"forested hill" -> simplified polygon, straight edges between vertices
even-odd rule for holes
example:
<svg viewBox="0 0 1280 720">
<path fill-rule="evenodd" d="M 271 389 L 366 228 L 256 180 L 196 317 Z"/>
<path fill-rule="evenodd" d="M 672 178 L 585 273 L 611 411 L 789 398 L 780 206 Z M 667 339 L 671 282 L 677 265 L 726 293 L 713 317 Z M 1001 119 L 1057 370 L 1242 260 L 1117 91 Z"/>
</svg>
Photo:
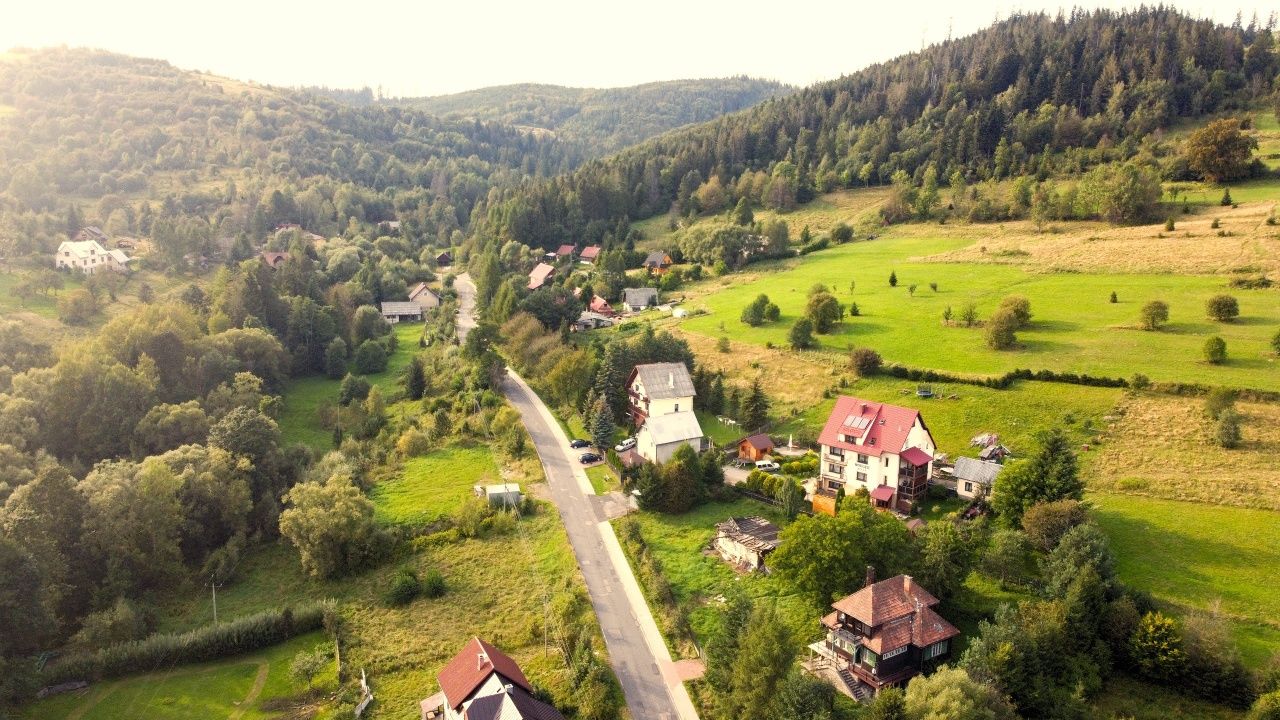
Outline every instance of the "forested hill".
<svg viewBox="0 0 1280 720">
<path fill-rule="evenodd" d="M 570 170 L 581 161 L 576 149 L 556 140 L 492 122 L 442 120 L 415 109 L 383 105 L 357 107 L 312 93 L 253 85 L 175 68 L 166 62 L 133 58 L 98 51 L 66 48 L 13 52 L 0 58 L 0 237 L 31 245 L 12 249 L 20 252 L 55 246 L 68 212 L 87 222 L 103 224 L 113 234 L 149 234 L 151 216 L 171 215 L 206 224 L 204 235 L 256 236 L 280 223 L 298 223 L 315 232 L 329 234 L 345 230 L 351 217 L 361 221 L 401 219 L 412 236 L 447 242 L 454 231 L 465 230 L 472 208 L 495 184 Z"/>
<path fill-rule="evenodd" d="M 447 118 L 483 120 L 552 131 L 562 140 L 580 145 L 589 155 L 602 156 L 681 126 L 711 120 L 719 116 L 751 107 L 767 99 L 792 92 L 794 88 L 776 82 L 745 77 L 665 81 L 620 88 L 597 89 L 538 84 L 525 84 L 491 87 L 450 95 L 389 101 Z"/>
<path fill-rule="evenodd" d="M 937 177 L 973 181 L 1024 174 L 1068 174 L 1099 163 L 1151 153 L 1151 134 L 1177 119 L 1238 109 L 1271 97 L 1278 67 L 1271 27 L 1221 25 L 1161 7 L 1125 12 L 1076 10 L 1069 15 L 1019 14 L 970 36 L 937 45 L 695 127 L 662 136 L 561 178 L 528 184 L 490 205 L 486 236 L 548 247 L 570 240 L 598 241 L 623 218 L 637 219 L 671 211 L 681 214 L 702 210 L 698 196 L 786 208 L 833 187 L 886 183 L 900 170 L 917 184 L 931 166 Z"/>
</svg>

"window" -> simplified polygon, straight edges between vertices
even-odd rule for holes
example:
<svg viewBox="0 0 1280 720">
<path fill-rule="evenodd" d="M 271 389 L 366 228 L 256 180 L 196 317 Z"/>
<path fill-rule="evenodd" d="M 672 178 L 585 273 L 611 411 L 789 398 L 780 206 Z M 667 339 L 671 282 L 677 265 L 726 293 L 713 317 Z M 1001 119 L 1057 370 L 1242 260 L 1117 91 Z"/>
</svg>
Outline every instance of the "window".
<svg viewBox="0 0 1280 720">
<path fill-rule="evenodd" d="M 679 403 L 675 403 L 674 406 L 674 412 L 679 412 L 680 408 Z"/>
<path fill-rule="evenodd" d="M 964 488 L 966 492 L 972 492 L 973 489 L 972 482 L 968 481 L 967 480 L 964 484 Z"/>
<path fill-rule="evenodd" d="M 867 474 L 864 472 L 858 472 L 856 475 L 858 481 L 865 484 L 867 481 Z"/>
<path fill-rule="evenodd" d="M 945 653 L 948 647 L 948 640 L 944 640 L 927 647 L 925 654 L 925 659 L 931 659 L 939 656 Z"/>
<path fill-rule="evenodd" d="M 828 447 L 827 452 L 831 455 L 837 457 L 843 457 L 843 449 L 835 447 Z"/>
<path fill-rule="evenodd" d="M 902 654 L 906 652 L 908 646 L 904 646 L 884 653 L 880 658 L 886 660 L 890 658 L 895 657 Z"/>
<path fill-rule="evenodd" d="M 857 454 L 857 462 L 864 465 L 868 463 L 868 456 L 863 454 Z"/>
<path fill-rule="evenodd" d="M 841 467 L 833 463 L 828 463 L 828 472 L 839 475 L 841 472 Z"/>
</svg>

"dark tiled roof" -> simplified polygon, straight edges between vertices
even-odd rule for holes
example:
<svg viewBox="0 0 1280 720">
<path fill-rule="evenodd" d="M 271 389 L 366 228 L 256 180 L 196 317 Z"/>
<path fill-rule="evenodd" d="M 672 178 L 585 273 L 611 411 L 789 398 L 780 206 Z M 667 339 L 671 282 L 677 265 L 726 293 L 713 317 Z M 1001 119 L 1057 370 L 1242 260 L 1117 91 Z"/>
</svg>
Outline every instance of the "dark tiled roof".
<svg viewBox="0 0 1280 720">
<path fill-rule="evenodd" d="M 767 434 L 760 433 L 743 438 L 739 443 L 747 443 L 757 450 L 768 452 L 774 448 L 774 444 L 771 438 Z"/>
<path fill-rule="evenodd" d="M 985 485 L 991 485 L 1003 468 L 1001 464 L 965 457 L 960 457 L 956 459 L 953 475 L 958 480 L 975 482 Z"/>
<path fill-rule="evenodd" d="M 531 692 L 532 688 L 518 665 L 509 657 L 488 643 L 478 638 L 473 638 L 439 673 L 438 680 L 449 707 L 456 709 L 495 672 L 514 685 Z"/>
<path fill-rule="evenodd" d="M 654 251 L 649 254 L 644 261 L 644 265 L 647 267 L 659 267 L 668 262 L 668 255 L 663 251 Z"/>
<path fill-rule="evenodd" d="M 761 516 L 750 516 L 748 517 L 733 517 L 716 525 L 717 530 L 721 536 L 727 537 L 752 550 L 774 550 L 778 545 L 779 528 Z"/>
<path fill-rule="evenodd" d="M 915 601 L 918 600 L 923 606 L 930 607 L 937 604 L 938 600 L 909 576 L 900 575 L 872 584 L 834 603 L 833 607 L 867 625 L 874 627 L 911 614 L 915 612 Z"/>
<path fill-rule="evenodd" d="M 624 290 L 624 303 L 631 306 L 644 306 L 652 303 L 656 303 L 658 299 L 658 292 L 656 288 L 628 288 Z"/>
<path fill-rule="evenodd" d="M 636 365 L 635 374 L 643 385 L 645 393 L 649 399 L 668 399 L 694 396 L 696 392 L 687 368 L 683 363 L 652 363 L 654 364 Z"/>
</svg>

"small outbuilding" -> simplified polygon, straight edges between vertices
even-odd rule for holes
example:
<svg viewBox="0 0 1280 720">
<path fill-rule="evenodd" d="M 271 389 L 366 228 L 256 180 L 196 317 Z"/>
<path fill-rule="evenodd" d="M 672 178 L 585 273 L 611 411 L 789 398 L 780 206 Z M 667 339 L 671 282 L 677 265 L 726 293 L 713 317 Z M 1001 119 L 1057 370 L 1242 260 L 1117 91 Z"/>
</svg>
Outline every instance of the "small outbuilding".
<svg viewBox="0 0 1280 720">
<path fill-rule="evenodd" d="M 767 434 L 759 433 L 744 438 L 737 442 L 739 459 L 754 462 L 763 460 L 774 451 L 774 443 Z"/>
<path fill-rule="evenodd" d="M 474 486 L 474 492 L 476 496 L 485 498 L 490 506 L 510 508 L 518 507 L 522 500 L 520 485 L 513 483 L 503 483 L 505 484 L 481 485 Z"/>
<path fill-rule="evenodd" d="M 966 457 L 958 457 L 952 472 L 955 479 L 957 495 L 963 498 L 973 498 L 979 496 L 989 496 L 991 489 L 996 478 L 1004 468 L 999 463 Z"/>
<path fill-rule="evenodd" d="M 1004 460 L 1011 455 L 1010 449 L 1001 444 L 995 444 L 983 448 L 979 455 L 979 459 L 999 463 L 1003 463 Z"/>
<path fill-rule="evenodd" d="M 435 262 L 438 267 L 446 267 L 452 265 L 453 260 L 450 252 L 446 250 L 441 252 L 435 256 Z"/>
<path fill-rule="evenodd" d="M 716 525 L 717 534 L 713 542 L 713 548 L 725 561 L 743 570 L 767 572 L 766 556 L 778 547 L 779 539 L 779 528 L 775 525 L 762 517 L 755 516 L 733 517 Z"/>
<path fill-rule="evenodd" d="M 394 324 L 404 321 L 421 321 L 423 317 L 423 307 L 416 302 L 382 302 L 381 307 L 381 314 L 388 322 Z"/>
</svg>

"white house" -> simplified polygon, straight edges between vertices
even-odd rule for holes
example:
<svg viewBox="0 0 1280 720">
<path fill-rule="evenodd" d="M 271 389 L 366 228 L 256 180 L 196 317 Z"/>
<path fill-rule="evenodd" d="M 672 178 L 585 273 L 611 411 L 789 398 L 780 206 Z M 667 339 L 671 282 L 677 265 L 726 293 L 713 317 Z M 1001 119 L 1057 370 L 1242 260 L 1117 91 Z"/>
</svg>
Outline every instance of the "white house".
<svg viewBox="0 0 1280 720">
<path fill-rule="evenodd" d="M 516 662 L 483 639 L 473 638 L 441 671 L 437 677 L 441 691 L 420 702 L 420 717 L 424 720 L 443 718 L 450 720 L 564 720 L 563 716 L 553 707 L 535 698 L 533 688 Z"/>
<path fill-rule="evenodd" d="M 843 489 L 847 495 L 862 487 L 870 492 L 872 502 L 878 507 L 907 510 L 924 497 L 931 472 L 936 445 L 919 412 L 912 409 L 841 395 L 819 437 L 820 461 L 819 492 L 831 496 Z"/>
<path fill-rule="evenodd" d="M 425 282 L 416 284 L 409 292 L 408 297 L 409 302 L 417 303 L 424 311 L 440 306 L 440 298 Z"/>
<path fill-rule="evenodd" d="M 693 410 L 695 389 L 687 367 L 682 363 L 655 363 L 636 366 L 628 378 L 628 394 L 630 413 L 636 426 L 643 425 L 647 417 L 663 415 Z"/>
<path fill-rule="evenodd" d="M 106 250 L 97 240 L 63 241 L 55 254 L 55 267 L 72 269 L 90 275 L 100 270 L 110 270 L 123 273 L 129 270 L 128 265 L 131 260 L 122 250 Z"/>
<path fill-rule="evenodd" d="M 704 437 L 695 413 L 691 410 L 683 410 L 678 412 L 648 417 L 638 432 L 636 450 L 642 457 L 651 462 L 660 463 L 668 462 L 680 447 L 687 445 L 697 452 L 704 450 Z"/>
<path fill-rule="evenodd" d="M 1003 469 L 1001 464 L 994 462 L 965 457 L 958 457 L 952 474 L 955 479 L 957 495 L 966 498 L 973 498 L 979 496 L 989 496 L 993 484 L 996 478 Z"/>
</svg>

